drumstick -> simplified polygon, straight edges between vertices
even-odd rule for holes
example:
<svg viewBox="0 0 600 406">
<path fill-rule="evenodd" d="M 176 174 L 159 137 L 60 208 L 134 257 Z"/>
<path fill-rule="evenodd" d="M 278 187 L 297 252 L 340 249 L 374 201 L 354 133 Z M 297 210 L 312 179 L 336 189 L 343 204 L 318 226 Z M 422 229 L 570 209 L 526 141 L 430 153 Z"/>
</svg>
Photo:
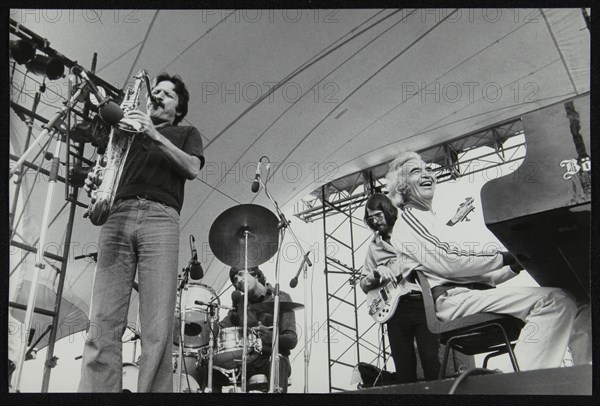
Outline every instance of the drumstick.
<svg viewBox="0 0 600 406">
<path fill-rule="evenodd" d="M 267 329 L 272 330 L 273 328 L 273 326 L 268 326 L 260 325 L 262 326 L 250 327 L 251 330 L 256 330 L 260 328 L 261 327 L 263 327 Z"/>
</svg>

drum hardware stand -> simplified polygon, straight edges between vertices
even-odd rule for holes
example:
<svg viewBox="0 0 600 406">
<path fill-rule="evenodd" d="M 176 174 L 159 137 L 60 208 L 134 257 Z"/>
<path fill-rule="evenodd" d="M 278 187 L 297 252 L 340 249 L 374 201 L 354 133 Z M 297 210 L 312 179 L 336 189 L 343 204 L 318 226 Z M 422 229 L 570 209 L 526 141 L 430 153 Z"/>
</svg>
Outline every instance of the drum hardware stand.
<svg viewBox="0 0 600 406">
<path fill-rule="evenodd" d="M 39 274 L 40 270 L 45 269 L 44 258 L 44 250 L 51 208 L 54 189 L 57 181 L 60 162 L 60 155 L 62 144 L 64 141 L 56 127 L 58 123 L 74 106 L 78 101 L 83 92 L 83 87 L 80 87 L 65 104 L 63 108 L 59 109 L 45 126 L 43 131 L 36 140 L 37 145 L 47 135 L 51 133 L 56 135 L 57 139 L 51 167 L 46 198 L 42 219 L 40 231 L 39 245 L 37 250 L 36 261 L 32 278 L 23 328 L 26 334 L 26 338 L 22 344 L 19 353 L 19 357 L 17 361 L 15 384 L 13 386 L 17 392 L 20 388 L 20 384 L 26 352 L 26 344 L 28 340 L 37 293 Z M 15 167 L 11 172 L 9 178 L 19 169 L 33 149 L 34 145 L 31 146 L 16 163 Z"/>
<path fill-rule="evenodd" d="M 280 251 L 278 251 L 278 258 L 276 262 L 275 275 L 275 289 L 272 344 L 271 363 L 269 382 L 269 393 L 281 393 L 282 389 L 279 385 L 279 313 L 280 298 L 279 277 L 279 257 Z M 303 248 L 295 234 L 291 228 L 289 222 L 281 211 L 276 201 L 269 192 L 266 183 L 262 182 L 262 177 L 258 176 L 257 178 L 264 190 L 267 197 L 271 201 L 280 220 L 279 225 L 281 238 L 280 247 L 286 230 L 289 230 L 300 251 L 303 255 L 303 261 L 309 266 L 313 266 L 306 252 Z M 261 157 L 261 164 L 262 158 L 266 158 L 267 162 L 266 166 L 267 172 L 266 178 L 268 183 L 270 167 L 270 161 L 268 157 Z M 308 389 L 308 385 L 305 381 L 305 393 Z M 307 375 L 308 365 L 306 365 L 305 380 Z M 307 357 L 305 352 L 305 362 L 307 362 Z M 276 386 L 275 380 L 277 380 L 277 389 Z M 305 330 L 305 340 L 307 333 Z"/>
<path fill-rule="evenodd" d="M 177 393 L 181 393 L 182 381 L 182 371 L 185 366 L 183 350 L 184 352 L 184 342 L 185 322 L 187 314 L 186 309 L 182 308 L 182 301 L 185 305 L 187 297 L 187 289 L 185 289 L 189 281 L 189 274 L 190 268 L 188 267 L 183 268 L 183 273 L 180 284 L 178 288 L 179 293 L 179 317 L 180 321 L 179 326 L 179 348 L 177 360 L 179 366 L 178 377 L 178 384 Z M 188 381 L 188 389 L 191 393 L 191 387 L 189 383 L 189 376 L 186 369 L 186 378 Z"/>
<path fill-rule="evenodd" d="M 134 328 L 127 326 L 127 328 L 135 335 L 128 341 L 133 341 L 132 363 L 137 364 L 136 360 L 138 340 L 141 338 L 141 332 L 137 329 L 141 327 L 139 310 L 140 304 L 139 297 L 138 295 L 137 308 L 136 327 Z M 139 293 L 139 284 L 133 280 L 132 286 L 135 291 Z M 97 253 L 95 253 L 94 261 L 98 262 L 97 261 Z"/>
<path fill-rule="evenodd" d="M 209 337 L 209 343 L 208 356 L 209 354 L 208 363 L 208 369 L 207 386 L 205 389 L 205 393 L 212 393 L 213 369 L 214 343 L 214 332 L 213 328 L 216 319 L 218 319 L 217 312 L 215 312 L 215 306 L 218 310 L 219 305 L 215 305 L 209 304 L 207 307 L 210 315 L 209 320 L 209 328 L 210 332 Z"/>
<path fill-rule="evenodd" d="M 233 393 L 237 393 L 238 392 L 237 388 L 237 381 L 239 376 L 240 375 L 236 376 L 236 369 L 231 369 L 233 370 L 223 370 L 222 372 L 226 375 L 233 387 Z M 231 394 L 231 389 L 230 392 Z"/>
<path fill-rule="evenodd" d="M 243 333 L 243 341 L 242 364 L 242 393 L 247 393 L 247 384 L 246 380 L 247 376 L 247 366 L 248 336 L 247 332 L 248 326 L 248 237 L 250 233 L 247 229 L 243 231 L 244 239 L 244 310 Z"/>
<path fill-rule="evenodd" d="M 215 323 L 218 319 L 218 309 L 222 308 L 227 310 L 233 309 L 232 307 L 218 304 L 207 303 L 197 300 L 193 302 L 197 305 L 205 306 L 208 309 L 210 317 L 209 318 L 209 325 L 210 333 L 209 337 L 208 362 L 208 367 L 207 386 L 204 392 L 207 393 L 212 393 L 213 368 L 214 362 L 213 363 L 214 353 L 214 332 L 213 328 Z M 217 310 L 215 313 L 215 308 Z"/>
</svg>

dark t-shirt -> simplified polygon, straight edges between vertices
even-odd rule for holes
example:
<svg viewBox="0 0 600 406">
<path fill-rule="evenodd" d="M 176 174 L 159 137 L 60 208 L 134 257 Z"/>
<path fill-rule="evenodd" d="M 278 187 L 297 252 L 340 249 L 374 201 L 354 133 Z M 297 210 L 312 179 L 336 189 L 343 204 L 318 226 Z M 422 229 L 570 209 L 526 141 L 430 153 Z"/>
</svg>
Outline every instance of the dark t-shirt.
<svg viewBox="0 0 600 406">
<path fill-rule="evenodd" d="M 130 198 L 140 195 L 146 195 L 152 200 L 156 200 L 174 208 L 180 213 L 184 198 L 184 187 L 186 179 L 184 175 L 180 174 L 166 156 L 152 140 L 144 134 L 137 134 L 131 146 L 116 194 L 115 199 Z M 200 133 L 195 127 L 187 126 L 169 126 L 156 129 L 178 148 L 190 155 L 197 156 L 201 161 L 201 169 L 204 165 L 203 146 Z"/>
</svg>

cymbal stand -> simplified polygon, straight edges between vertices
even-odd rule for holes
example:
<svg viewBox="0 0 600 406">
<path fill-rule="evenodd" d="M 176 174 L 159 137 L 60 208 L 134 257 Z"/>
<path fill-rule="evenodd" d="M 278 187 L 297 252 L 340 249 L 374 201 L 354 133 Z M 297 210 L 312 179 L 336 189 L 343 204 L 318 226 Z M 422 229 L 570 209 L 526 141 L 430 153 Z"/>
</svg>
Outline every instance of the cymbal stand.
<svg viewBox="0 0 600 406">
<path fill-rule="evenodd" d="M 278 258 L 276 266 L 276 273 L 274 307 L 273 332 L 270 379 L 269 388 L 269 393 L 275 393 L 275 378 L 279 372 L 278 361 L 279 363 L 279 311 L 280 299 L 279 295 L 280 291 L 279 286 L 279 256 L 280 252 L 278 252 Z M 264 190 L 266 195 L 275 208 L 276 213 L 280 220 L 279 227 L 281 231 L 281 236 L 280 247 L 283 241 L 283 236 L 287 228 L 292 236 L 304 258 L 308 266 L 313 266 L 307 254 L 290 226 L 290 223 L 281 211 L 276 201 L 269 192 L 266 183 L 262 182 L 262 177 L 257 177 Z M 270 167 L 270 160 L 265 157 L 268 161 L 266 165 L 267 173 L 266 178 L 268 183 Z M 282 390 L 279 387 L 277 391 Z"/>
<path fill-rule="evenodd" d="M 281 393 L 282 389 L 279 385 L 279 332 L 280 291 L 279 285 L 280 255 L 282 250 L 278 250 L 275 271 L 275 288 L 274 311 L 272 338 L 271 363 L 269 381 L 269 393 Z M 279 246 L 281 247 L 285 233 L 285 227 L 280 226 L 280 237 Z"/>
<path fill-rule="evenodd" d="M 243 233 L 245 241 L 244 254 L 244 310 L 243 333 L 243 342 L 242 365 L 242 393 L 247 393 L 247 384 L 246 380 L 247 376 L 247 369 L 248 335 L 248 296 L 248 237 L 251 231 L 247 230 L 244 230 Z"/>
</svg>

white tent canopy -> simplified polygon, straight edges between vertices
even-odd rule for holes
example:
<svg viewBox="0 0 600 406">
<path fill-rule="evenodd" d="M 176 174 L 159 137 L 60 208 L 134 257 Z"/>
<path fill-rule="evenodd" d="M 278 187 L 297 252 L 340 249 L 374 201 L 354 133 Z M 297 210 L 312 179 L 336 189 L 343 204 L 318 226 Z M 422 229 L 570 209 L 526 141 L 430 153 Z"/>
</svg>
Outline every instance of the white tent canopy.
<svg viewBox="0 0 600 406">
<path fill-rule="evenodd" d="M 48 40 L 54 49 L 89 69 L 93 52 L 98 52 L 97 76 L 121 89 L 140 68 L 147 68 L 152 76 L 164 71 L 181 75 L 191 94 L 189 112 L 183 123 L 196 126 L 203 135 L 207 163 L 198 180 L 186 183 L 185 202 L 181 215 L 180 269 L 190 258 L 187 235 L 194 234 L 206 276 L 202 281 L 218 291 L 228 282 L 228 267 L 213 256 L 208 245 L 208 232 L 217 215 L 232 206 L 251 202 L 273 208 L 264 193 L 251 194 L 250 187 L 259 158 L 266 155 L 272 163 L 269 189 L 285 213 L 292 213 L 296 201 L 329 181 L 391 159 L 401 150 L 414 150 L 434 145 L 590 91 L 590 38 L 581 9 L 396 10 L 366 9 L 354 10 L 12 10 L 11 18 Z M 97 241 L 99 229 L 81 217 L 81 208 L 75 218 L 73 255 L 81 254 Z M 63 100 L 47 92 L 37 113 L 48 118 L 60 106 Z M 11 116 L 11 137 L 25 136 L 27 127 L 15 115 Z M 66 78 L 47 83 L 48 89 L 66 96 Z M 74 260 L 69 266 L 80 270 L 85 266 Z M 55 207 L 62 205 L 63 197 L 57 195 Z M 13 81 L 20 86 L 17 70 Z M 94 152 L 88 145 L 86 157 Z M 37 89 L 25 89 L 32 95 Z"/>
</svg>

